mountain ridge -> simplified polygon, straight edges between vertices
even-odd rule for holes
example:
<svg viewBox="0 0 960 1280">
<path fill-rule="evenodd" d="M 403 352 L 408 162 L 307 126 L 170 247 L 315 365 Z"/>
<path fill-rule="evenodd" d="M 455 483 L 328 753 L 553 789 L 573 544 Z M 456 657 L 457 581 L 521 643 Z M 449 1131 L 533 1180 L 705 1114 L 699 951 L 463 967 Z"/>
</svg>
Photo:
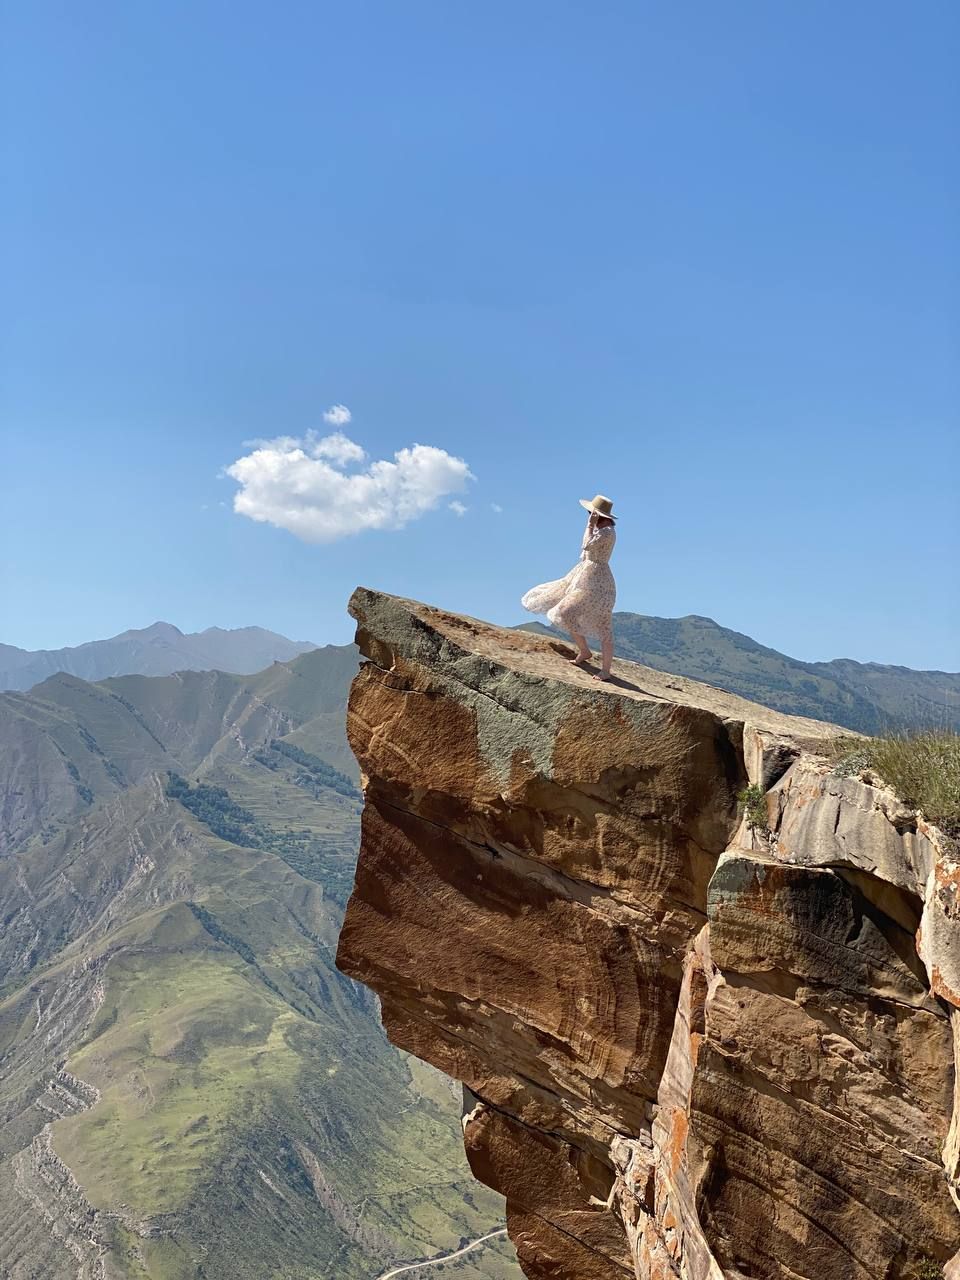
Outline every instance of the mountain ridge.
<svg viewBox="0 0 960 1280">
<path fill-rule="evenodd" d="M 924 670 L 898 664 L 839 657 L 824 661 L 808 661 L 787 655 L 705 615 L 693 613 L 672 619 L 620 610 L 615 616 L 615 645 L 618 655 L 660 669 L 702 680 L 792 714 L 823 716 L 859 732 L 876 733 L 912 728 L 941 728 L 960 732 L 960 673 L 936 669 Z M 61 671 L 91 682 L 126 675 L 171 675 L 184 671 L 216 670 L 247 675 L 319 648 L 341 650 L 350 646 L 320 646 L 308 641 L 294 641 L 268 629 L 255 626 L 231 629 L 214 626 L 186 634 L 173 624 L 160 620 L 145 628 L 126 630 L 113 637 L 55 650 L 28 651 L 0 643 L 0 688 L 24 692 Z M 519 629 L 560 634 L 540 622 L 526 622 Z"/>
<path fill-rule="evenodd" d="M 436 1082 L 388 1050 L 360 993 L 332 972 L 332 949 L 353 874 L 357 835 L 357 765 L 344 734 L 347 696 L 360 651 L 351 644 L 315 647 L 249 675 L 206 668 L 116 675 L 92 683 L 71 672 L 50 672 L 30 690 L 0 694 L 0 1194 L 0 1274 L 26 1280 L 41 1265 L 46 1280 L 69 1280 L 69 1256 L 43 1223 L 56 1220 L 93 1266 L 85 1224 L 99 1212 L 96 1248 L 116 1280 L 194 1280 L 190 1250 L 204 1251 L 206 1280 L 261 1280 L 264 1253 L 241 1259 L 235 1241 L 253 1229 L 267 1249 L 281 1249 L 291 1280 L 315 1280 L 318 1273 L 358 1278 L 394 1260 L 450 1250 L 460 1237 L 487 1229 L 498 1210 L 490 1199 L 471 1204 L 452 1151 L 459 1107 Z M 930 693 L 930 673 L 896 670 L 893 695 L 888 667 L 837 660 L 826 674 L 699 616 L 661 619 L 617 614 L 618 648 L 649 653 L 647 665 L 777 704 L 799 700 L 810 714 L 852 727 L 887 716 L 879 700 L 909 708 Z M 447 1264 L 466 1280 L 515 1277 L 507 1247 L 488 1256 Z M 180 633 L 170 623 L 139 630 L 137 659 L 145 663 Z M 449 1171 L 446 1191 L 416 1189 L 432 1159 Z M 427 1098 L 416 1127 L 383 1135 L 421 1094 Z M 350 1166 L 351 1123 L 373 1153 L 360 1169 Z M 346 1111 L 339 1103 L 337 1079 L 355 1094 Z M 46 1205 L 37 1219 L 26 1203 Z"/>
<path fill-rule="evenodd" d="M 614 647 L 617 655 L 646 666 L 703 681 L 786 713 L 829 720 L 859 732 L 874 734 L 920 728 L 938 728 L 960 732 L 960 673 L 920 670 L 883 663 L 862 663 L 844 657 L 824 662 L 807 662 L 782 653 L 700 614 L 670 619 L 622 611 L 614 614 Z M 562 637 L 562 633 L 540 622 L 522 623 L 519 629 Z"/>
<path fill-rule="evenodd" d="M 708 615 L 700 615 L 695 613 L 680 615 L 673 619 L 663 618 L 658 615 L 645 615 L 630 611 L 619 611 L 614 617 L 648 618 L 652 621 L 667 622 L 671 621 L 705 623 L 710 627 L 742 638 L 768 652 L 781 654 L 782 651 L 755 639 L 747 633 L 724 625 Z M 826 660 L 808 659 L 792 659 L 805 665 L 830 667 L 836 665 L 848 664 L 863 668 L 875 668 L 894 671 L 921 671 L 926 674 L 957 674 L 938 668 L 913 668 L 904 664 L 880 662 L 872 660 L 864 661 L 841 655 Z"/>
<path fill-rule="evenodd" d="M 410 1258 L 444 1253 L 500 1224 L 502 1206 L 470 1183 L 459 1142 L 459 1093 L 387 1045 L 368 995 L 336 973 L 332 956 L 354 868 L 358 828 L 357 771 L 344 732 L 345 700 L 358 654 L 351 645 L 315 649 L 251 675 L 206 671 L 120 676 L 96 683 L 58 672 L 28 692 L 0 694 L 0 1181 L 0 1274 L 13 1280 L 73 1280 L 78 1274 L 110 1280 L 261 1280 L 272 1273 L 299 1280 L 326 1275 L 358 1280 Z M 463 1280 L 517 1280 L 512 1251 L 501 1239 L 454 1264 Z"/>
<path fill-rule="evenodd" d="M 160 620 L 145 628 L 131 628 L 111 637 L 55 649 L 28 650 L 0 643 L 0 690 L 25 691 L 60 670 L 91 682 L 126 674 L 169 675 L 177 671 L 215 669 L 237 674 L 251 674 L 277 661 L 285 662 L 319 647 L 311 641 L 295 641 L 270 630 L 255 626 L 228 629 L 212 626 L 198 632 L 184 633 L 176 625 Z"/>
</svg>

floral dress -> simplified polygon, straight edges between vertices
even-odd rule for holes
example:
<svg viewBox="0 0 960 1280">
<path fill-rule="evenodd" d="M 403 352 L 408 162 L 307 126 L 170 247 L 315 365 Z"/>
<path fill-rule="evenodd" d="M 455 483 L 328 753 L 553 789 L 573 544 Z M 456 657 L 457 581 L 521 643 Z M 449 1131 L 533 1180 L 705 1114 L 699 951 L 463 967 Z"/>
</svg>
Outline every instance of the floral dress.
<svg viewBox="0 0 960 1280">
<path fill-rule="evenodd" d="M 563 578 L 533 587 L 522 598 L 522 604 L 529 612 L 544 614 L 550 622 L 569 633 L 598 637 L 602 641 L 612 639 L 612 613 L 615 602 L 616 588 L 609 562 L 616 539 L 615 527 L 592 528 L 589 521 L 583 539 L 580 560 Z"/>
</svg>

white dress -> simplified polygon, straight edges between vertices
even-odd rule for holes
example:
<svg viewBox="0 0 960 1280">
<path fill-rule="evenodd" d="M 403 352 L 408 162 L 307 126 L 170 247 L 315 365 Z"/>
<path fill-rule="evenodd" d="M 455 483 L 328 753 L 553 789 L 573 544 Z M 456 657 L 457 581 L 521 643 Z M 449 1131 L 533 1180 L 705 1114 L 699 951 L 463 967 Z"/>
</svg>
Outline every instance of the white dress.
<svg viewBox="0 0 960 1280">
<path fill-rule="evenodd" d="M 583 539 L 580 560 L 563 578 L 533 587 L 522 598 L 522 606 L 531 612 L 545 615 L 551 623 L 567 632 L 596 637 L 603 641 L 612 639 L 612 616 L 617 590 L 609 562 L 617 536 L 613 526 L 591 529 L 589 522 Z"/>
</svg>

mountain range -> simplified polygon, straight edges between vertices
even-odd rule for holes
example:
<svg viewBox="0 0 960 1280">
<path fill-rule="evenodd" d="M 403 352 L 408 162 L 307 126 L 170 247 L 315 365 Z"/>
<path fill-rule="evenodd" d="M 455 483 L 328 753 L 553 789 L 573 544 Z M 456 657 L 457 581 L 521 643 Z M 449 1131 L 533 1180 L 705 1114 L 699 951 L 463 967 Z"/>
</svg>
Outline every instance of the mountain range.
<svg viewBox="0 0 960 1280">
<path fill-rule="evenodd" d="M 354 872 L 359 824 L 358 772 L 344 733 L 346 700 L 358 659 L 356 647 L 297 644 L 258 628 L 188 634 L 163 623 L 89 645 L 37 654 L 0 646 L 9 679 L 40 682 L 0 697 L 0 1274 L 13 1280 L 269 1280 L 361 1280 L 415 1259 L 446 1253 L 500 1225 L 502 1202 L 471 1179 L 461 1149 L 459 1099 L 443 1079 L 387 1044 L 374 1001 L 334 969 L 333 952 Z M 866 731 L 932 724 L 960 729 L 960 675 L 844 661 L 805 664 L 704 618 L 660 619 L 622 612 L 615 617 L 618 653 L 658 669 L 694 677 L 775 707 Z M 499 1239 L 442 1266 L 461 1280 L 519 1280 L 511 1247 Z M 253 674 L 223 669 L 250 663 L 264 668 Z"/>
<path fill-rule="evenodd" d="M 94 681 L 123 674 L 166 675 L 176 671 L 213 669 L 236 673 L 255 673 L 275 661 L 287 661 L 318 646 L 311 643 L 292 641 L 273 632 L 254 626 L 227 630 L 215 626 L 198 633 L 184 633 L 172 624 L 160 621 L 144 629 L 129 630 L 110 638 L 61 649 L 31 651 L 0 643 L 0 689 L 25 690 L 54 674 L 63 672 Z"/>
<path fill-rule="evenodd" d="M 616 655 L 664 671 L 700 680 L 784 712 L 829 721 L 862 733 L 876 734 L 920 728 L 939 728 L 960 732 L 960 673 L 914 670 L 906 667 L 837 659 L 827 662 L 806 662 L 783 654 L 706 617 L 662 618 L 621 611 L 613 616 Z M 525 624 L 523 629 L 561 634 L 537 622 Z"/>
<path fill-rule="evenodd" d="M 346 694 L 358 662 L 354 646 L 327 646 L 249 676 L 209 671 L 88 681 L 60 672 L 26 692 L 0 694 L 0 1275 L 13 1280 L 369 1280 L 395 1265 L 452 1251 L 502 1225 L 502 1201 L 470 1179 L 460 1137 L 460 1096 L 442 1077 L 388 1045 L 374 1000 L 334 968 L 334 949 L 355 866 L 360 799 L 344 728 Z M 459 1280 L 519 1280 L 513 1249 L 500 1237 L 444 1267 Z"/>
<path fill-rule="evenodd" d="M 655 668 L 702 680 L 785 712 L 830 720 L 860 732 L 873 734 L 917 727 L 936 727 L 960 731 L 960 673 L 916 670 L 902 666 L 837 659 L 827 662 L 810 662 L 790 657 L 705 617 L 662 618 L 629 612 L 615 614 L 615 643 L 617 655 Z M 153 626 L 71 648 L 31 651 L 0 644 L 0 689 L 25 690 L 61 671 L 92 681 L 125 674 L 168 675 L 178 671 L 216 670 L 250 675 L 275 662 L 284 662 L 318 647 L 309 641 L 293 641 L 257 626 L 228 630 L 217 627 L 186 634 L 168 622 L 157 622 Z M 552 629 L 536 622 L 523 624 L 524 629 L 550 633 Z"/>
</svg>

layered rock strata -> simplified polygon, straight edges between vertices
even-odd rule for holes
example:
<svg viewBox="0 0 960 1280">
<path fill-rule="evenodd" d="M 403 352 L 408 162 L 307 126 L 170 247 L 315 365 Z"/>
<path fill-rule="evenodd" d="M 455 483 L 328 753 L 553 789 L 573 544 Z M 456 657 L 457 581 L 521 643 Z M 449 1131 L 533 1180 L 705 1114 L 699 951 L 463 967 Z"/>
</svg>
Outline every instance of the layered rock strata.
<svg viewBox="0 0 960 1280">
<path fill-rule="evenodd" d="M 347 727 L 366 785 L 361 855 L 337 958 L 341 968 L 377 992 L 391 1040 L 464 1083 L 464 1140 L 476 1177 L 507 1195 L 509 1232 L 531 1280 L 747 1280 L 874 1280 L 960 1274 L 954 1050 L 960 1019 L 960 869 L 940 835 L 878 785 L 837 775 L 823 751 L 835 727 L 782 715 L 705 685 L 627 663 L 615 663 L 613 684 L 601 685 L 570 664 L 563 644 L 360 589 L 350 601 L 364 662 L 352 688 Z M 769 832 L 749 828 L 736 797 L 751 782 L 765 791 Z"/>
</svg>

